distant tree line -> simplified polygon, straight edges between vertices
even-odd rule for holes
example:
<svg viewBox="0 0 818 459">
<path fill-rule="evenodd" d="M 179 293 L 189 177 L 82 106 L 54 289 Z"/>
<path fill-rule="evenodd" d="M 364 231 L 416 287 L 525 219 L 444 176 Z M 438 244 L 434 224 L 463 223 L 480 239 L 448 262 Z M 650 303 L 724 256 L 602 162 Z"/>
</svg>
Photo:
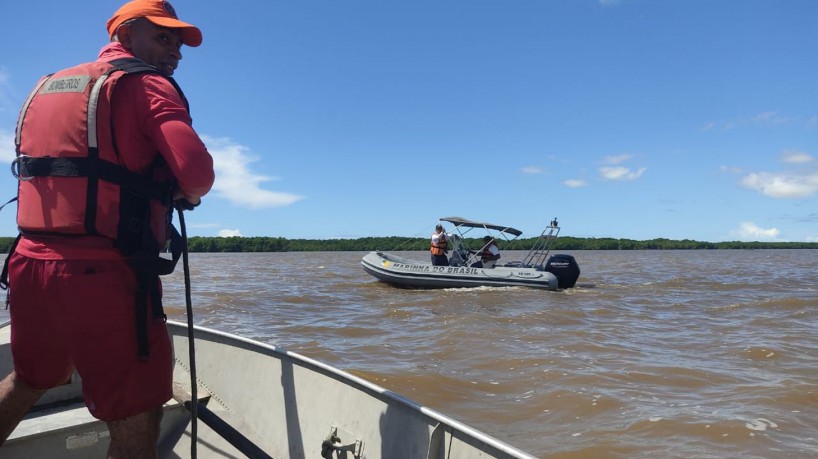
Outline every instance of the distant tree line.
<svg viewBox="0 0 818 459">
<path fill-rule="evenodd" d="M 188 246 L 190 253 L 235 252 L 300 252 L 323 251 L 371 251 L 375 250 L 396 251 L 429 250 L 429 242 L 427 238 L 393 237 L 367 237 L 355 239 L 290 239 L 279 237 L 196 237 L 189 237 Z M 714 249 L 818 249 L 818 243 L 800 242 L 744 242 L 740 241 L 718 242 L 705 242 L 690 240 L 674 240 L 662 238 L 641 241 L 628 239 L 559 237 L 553 245 L 553 250 L 691 250 Z M 503 250 L 530 250 L 537 238 L 525 238 L 511 241 L 498 241 L 498 246 Z M 14 240 L 12 237 L 0 237 L 0 253 L 7 253 Z M 476 250 L 482 247 L 482 239 L 465 238 L 464 242 L 465 246 Z"/>
<path fill-rule="evenodd" d="M 320 251 L 371 251 L 375 250 L 394 251 L 429 250 L 429 238 L 392 237 L 367 237 L 355 239 L 289 239 L 277 237 L 191 237 L 188 244 L 190 252 L 297 252 Z M 628 239 L 559 237 L 553 245 L 553 250 L 691 250 L 714 249 L 818 249 L 818 243 L 798 242 L 744 242 L 740 241 L 718 242 L 706 242 L 690 240 L 674 240 L 662 238 L 641 241 Z M 503 250 L 530 250 L 537 238 L 525 238 L 511 241 L 498 241 L 498 246 Z M 465 238 L 464 244 L 471 249 L 481 249 L 482 239 Z"/>
</svg>

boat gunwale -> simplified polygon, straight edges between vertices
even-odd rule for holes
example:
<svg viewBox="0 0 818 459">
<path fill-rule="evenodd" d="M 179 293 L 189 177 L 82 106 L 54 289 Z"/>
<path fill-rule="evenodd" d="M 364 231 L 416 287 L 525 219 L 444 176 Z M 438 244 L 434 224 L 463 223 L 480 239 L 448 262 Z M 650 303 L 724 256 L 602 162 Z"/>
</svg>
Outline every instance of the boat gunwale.
<svg viewBox="0 0 818 459">
<path fill-rule="evenodd" d="M 194 325 L 194 331 L 214 335 L 227 340 L 240 342 L 247 346 L 244 350 L 258 352 L 273 358 L 289 359 L 291 362 L 348 384 L 382 400 L 386 403 L 392 402 L 418 412 L 484 443 L 518 459 L 537 459 L 531 455 L 464 423 L 423 405 L 407 397 L 325 363 L 288 350 L 264 343 L 256 340 L 201 326 Z M 172 327 L 186 334 L 187 324 L 172 320 L 167 320 L 169 331 L 173 335 Z M 195 333 L 196 339 L 202 339 L 201 334 Z M 229 346 L 229 343 L 222 343 Z"/>
<path fill-rule="evenodd" d="M 464 423 L 423 405 L 407 397 L 325 363 L 285 349 L 231 333 L 196 325 L 193 326 L 195 341 L 208 342 L 234 349 L 238 352 L 253 352 L 291 365 L 295 365 L 337 381 L 383 402 L 388 406 L 401 406 L 431 420 L 426 423 L 433 427 L 436 422 L 451 429 L 451 435 L 459 435 L 481 443 L 499 452 L 516 459 L 536 459 L 535 457 L 490 435 Z M 166 323 L 171 339 L 185 339 L 188 335 L 188 324 L 178 321 L 168 319 Z M 19 437 L 16 441 L 33 441 L 42 435 L 38 433 Z M 11 319 L 0 322 L 0 330 L 6 330 L 11 324 Z M 4 455 L 0 448 L 0 456 Z"/>
</svg>

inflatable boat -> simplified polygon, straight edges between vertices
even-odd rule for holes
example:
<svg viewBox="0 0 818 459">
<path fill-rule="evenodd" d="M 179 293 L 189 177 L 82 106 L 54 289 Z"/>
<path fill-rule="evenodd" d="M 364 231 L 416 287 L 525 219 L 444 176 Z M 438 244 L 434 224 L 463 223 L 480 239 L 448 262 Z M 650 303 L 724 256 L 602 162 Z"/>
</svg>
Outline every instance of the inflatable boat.
<svg viewBox="0 0 818 459">
<path fill-rule="evenodd" d="M 482 267 L 481 254 L 496 240 L 512 241 L 522 235 L 521 231 L 511 227 L 468 220 L 460 217 L 446 217 L 439 219 L 442 223 L 452 227 L 453 231 L 447 233 L 451 251 L 448 265 L 438 266 L 432 264 L 431 259 L 424 261 L 393 253 L 373 250 L 362 258 L 363 269 L 378 280 L 398 287 L 415 288 L 461 288 L 485 286 L 518 286 L 552 290 L 573 288 L 581 272 L 573 256 L 565 254 L 550 254 L 551 249 L 558 236 L 560 228 L 556 219 L 552 220 L 523 259 L 518 261 L 499 262 L 492 268 Z M 484 230 L 488 235 L 479 241 L 480 248 L 468 248 L 466 235 L 474 230 Z"/>
</svg>

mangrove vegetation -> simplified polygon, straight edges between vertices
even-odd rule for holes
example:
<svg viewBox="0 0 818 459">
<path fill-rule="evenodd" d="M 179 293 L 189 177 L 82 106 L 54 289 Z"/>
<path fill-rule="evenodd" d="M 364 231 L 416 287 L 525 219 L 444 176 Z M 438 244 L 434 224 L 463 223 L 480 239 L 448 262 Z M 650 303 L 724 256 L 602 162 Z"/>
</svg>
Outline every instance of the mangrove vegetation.
<svg viewBox="0 0 818 459">
<path fill-rule="evenodd" d="M 321 251 L 370 251 L 377 250 L 392 251 L 429 250 L 429 238 L 392 237 L 367 237 L 355 239 L 290 239 L 278 237 L 190 237 L 189 242 L 189 252 L 298 252 Z M 704 242 L 689 240 L 654 239 L 641 241 L 628 239 L 559 237 L 554 244 L 554 250 L 682 250 L 705 249 L 818 249 L 818 243 L 796 242 Z M 498 241 L 498 246 L 503 250 L 529 250 L 537 238 L 525 238 L 512 241 Z M 466 246 L 478 250 L 483 242 L 479 239 L 465 239 Z"/>
<path fill-rule="evenodd" d="M 301 252 L 324 251 L 359 251 L 363 252 L 376 250 L 391 251 L 424 251 L 429 249 L 429 238 L 394 237 L 368 237 L 353 239 L 289 239 L 281 237 L 204 237 L 196 236 L 189 238 L 188 245 L 190 253 L 251 252 Z M 818 243 L 810 242 L 748 242 L 740 241 L 718 242 L 706 242 L 690 240 L 674 240 L 661 238 L 648 240 L 641 240 L 606 238 L 581 238 L 564 236 L 559 238 L 553 246 L 553 250 L 688 250 L 741 249 L 818 249 Z M 529 250 L 537 238 L 523 238 L 512 241 L 497 241 L 500 250 Z M 7 254 L 14 237 L 0 237 L 0 251 Z M 465 243 L 466 247 L 480 250 L 483 240 L 466 238 Z"/>
</svg>

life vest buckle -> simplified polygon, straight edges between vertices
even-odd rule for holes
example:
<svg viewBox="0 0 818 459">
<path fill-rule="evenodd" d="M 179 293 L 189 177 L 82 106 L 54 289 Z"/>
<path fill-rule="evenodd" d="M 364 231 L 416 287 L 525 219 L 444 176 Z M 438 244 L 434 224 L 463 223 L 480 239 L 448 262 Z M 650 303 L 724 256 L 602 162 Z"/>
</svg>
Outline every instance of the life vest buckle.
<svg viewBox="0 0 818 459">
<path fill-rule="evenodd" d="M 22 161 L 26 160 L 31 157 L 27 155 L 18 155 L 11 163 L 11 173 L 17 180 L 22 181 L 29 181 L 34 179 L 34 176 L 21 176 L 23 170 Z"/>
</svg>

